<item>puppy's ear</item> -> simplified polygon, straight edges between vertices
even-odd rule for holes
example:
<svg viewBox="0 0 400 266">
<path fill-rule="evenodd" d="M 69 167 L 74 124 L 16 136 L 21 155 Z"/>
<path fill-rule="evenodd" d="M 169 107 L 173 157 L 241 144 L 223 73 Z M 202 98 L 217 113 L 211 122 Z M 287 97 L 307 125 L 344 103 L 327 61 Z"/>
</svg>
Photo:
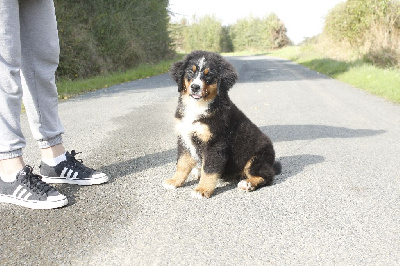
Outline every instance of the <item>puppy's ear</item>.
<svg viewBox="0 0 400 266">
<path fill-rule="evenodd" d="M 221 80 L 220 89 L 227 91 L 231 88 L 233 87 L 233 86 L 236 82 L 238 78 L 238 75 L 234 67 L 229 63 L 223 59 L 223 61 L 221 65 Z"/>
<path fill-rule="evenodd" d="M 173 79 L 178 85 L 178 92 L 181 92 L 183 89 L 183 78 L 185 73 L 184 69 L 185 65 L 185 62 L 183 61 L 178 61 L 172 65 L 170 70 L 170 74 Z"/>
</svg>

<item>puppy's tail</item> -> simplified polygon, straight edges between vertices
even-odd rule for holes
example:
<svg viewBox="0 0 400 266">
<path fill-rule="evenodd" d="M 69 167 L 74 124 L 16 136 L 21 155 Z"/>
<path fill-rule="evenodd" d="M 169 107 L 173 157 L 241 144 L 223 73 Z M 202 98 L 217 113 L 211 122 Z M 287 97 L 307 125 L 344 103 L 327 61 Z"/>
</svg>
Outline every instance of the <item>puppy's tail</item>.
<svg viewBox="0 0 400 266">
<path fill-rule="evenodd" d="M 273 165 L 273 168 L 275 172 L 275 176 L 276 175 L 280 174 L 282 170 L 282 166 L 280 162 L 279 161 L 275 161 Z"/>
</svg>

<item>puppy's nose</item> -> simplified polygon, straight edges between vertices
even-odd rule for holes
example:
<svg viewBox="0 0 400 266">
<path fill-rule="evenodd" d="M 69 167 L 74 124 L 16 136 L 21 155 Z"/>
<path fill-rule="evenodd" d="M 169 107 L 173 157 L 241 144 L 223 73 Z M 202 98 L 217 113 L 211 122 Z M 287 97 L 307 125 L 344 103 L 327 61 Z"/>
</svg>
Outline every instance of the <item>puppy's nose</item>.
<svg viewBox="0 0 400 266">
<path fill-rule="evenodd" d="M 192 92 L 198 92 L 200 89 L 200 85 L 196 84 L 192 84 L 191 86 Z"/>
</svg>

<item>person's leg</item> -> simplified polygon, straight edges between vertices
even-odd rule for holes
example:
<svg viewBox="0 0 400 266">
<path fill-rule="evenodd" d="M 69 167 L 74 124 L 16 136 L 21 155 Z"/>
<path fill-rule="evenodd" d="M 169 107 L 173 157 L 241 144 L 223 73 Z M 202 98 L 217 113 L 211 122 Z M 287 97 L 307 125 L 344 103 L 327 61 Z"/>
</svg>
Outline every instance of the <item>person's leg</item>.
<svg viewBox="0 0 400 266">
<path fill-rule="evenodd" d="M 44 0 L 20 0 L 21 9 L 17 0 L 9 1 L 1 1 L 0 6 L 0 133 L 0 173 L 3 178 L 12 181 L 16 175 L 25 165 L 22 158 L 22 150 L 25 146 L 25 140 L 20 125 L 21 101 L 23 97 L 25 105 L 34 137 L 38 140 L 42 158 L 51 159 L 65 153 L 61 137 L 63 130 L 57 111 L 57 92 L 54 80 L 54 74 L 58 64 L 59 52 L 57 32 L 53 1 Z M 23 68 L 23 83 L 25 90 L 23 95 L 20 72 Z"/>
<path fill-rule="evenodd" d="M 58 113 L 58 97 L 57 88 L 55 82 L 55 72 L 58 66 L 60 49 L 59 44 L 56 18 L 53 0 L 20 0 L 21 33 L 22 59 L 22 84 L 24 91 L 23 101 L 25 105 L 30 126 L 33 136 L 38 142 L 42 159 L 46 161 L 50 161 L 66 153 L 66 151 L 62 143 L 62 139 L 61 135 L 64 131 Z"/>
<path fill-rule="evenodd" d="M 42 176 L 42 180 L 49 183 L 66 183 L 82 185 L 87 185 L 100 184 L 108 181 L 108 177 L 104 174 L 98 172 L 83 165 L 81 161 L 75 159 L 76 151 L 66 152 L 62 143 L 62 139 L 61 135 L 64 131 L 58 113 L 58 95 L 55 80 L 55 72 L 58 66 L 60 49 L 59 46 L 57 25 L 53 0 L 20 0 L 21 32 L 22 60 L 22 83 L 24 91 L 24 95 L 23 100 L 26 108 L 31 130 L 41 149 L 42 161 L 40 168 L 40 172 Z"/>
<path fill-rule="evenodd" d="M 38 175 L 33 174 L 32 167 L 26 166 L 22 158 L 22 150 L 25 146 L 25 140 L 22 134 L 20 124 L 22 90 L 20 74 L 21 64 L 21 42 L 19 4 L 19 0 L 8 0 L 6 1 L 0 1 L 0 133 L 0 202 L 14 204 L 30 208 L 39 209 L 48 209 L 61 207 L 69 203 L 67 198 L 52 187 L 42 181 Z"/>
<path fill-rule="evenodd" d="M 50 150 L 54 147 L 58 147 L 62 143 L 62 139 L 61 135 L 64 131 L 58 113 L 58 95 L 55 80 L 55 72 L 58 66 L 60 52 L 55 12 L 53 0 L 20 0 L 21 36 L 22 58 L 22 84 L 24 92 L 23 99 L 33 137 L 37 140 L 40 148 Z M 53 155 L 58 156 L 59 149 L 50 153 L 42 152 L 42 156 Z M 66 153 L 63 149 L 62 153 Z"/>
<path fill-rule="evenodd" d="M 16 180 L 16 177 L 20 170 L 24 168 L 25 164 L 21 155 L 13 158 L 0 160 L 0 177 L 3 181 L 8 182 L 12 182 Z"/>
<path fill-rule="evenodd" d="M 41 148 L 41 156 L 43 160 L 49 160 L 60 156 L 66 153 L 66 151 L 63 145 L 64 144 L 60 144 L 45 148 Z"/>
<path fill-rule="evenodd" d="M 25 165 L 22 159 L 22 150 L 25 146 L 25 140 L 21 130 L 20 123 L 22 93 L 20 73 L 21 59 L 20 29 L 18 0 L 11 0 L 7 1 L 0 1 L 0 133 L 0 175 L 4 180 L 11 181 L 15 180 L 17 174 Z"/>
</svg>

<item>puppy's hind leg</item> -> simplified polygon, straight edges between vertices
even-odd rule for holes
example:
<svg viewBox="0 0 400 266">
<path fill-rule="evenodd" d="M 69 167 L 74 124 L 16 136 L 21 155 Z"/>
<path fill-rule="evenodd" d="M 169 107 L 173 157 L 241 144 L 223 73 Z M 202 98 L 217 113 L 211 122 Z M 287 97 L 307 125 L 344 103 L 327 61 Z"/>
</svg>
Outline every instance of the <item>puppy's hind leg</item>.
<svg viewBox="0 0 400 266">
<path fill-rule="evenodd" d="M 188 154 L 190 153 L 183 153 L 181 157 L 178 160 L 177 165 L 177 169 L 173 177 L 170 179 L 165 180 L 163 184 L 164 187 L 170 189 L 174 189 L 181 186 L 185 181 L 192 170 L 196 165 L 196 161 Z"/>
<path fill-rule="evenodd" d="M 238 183 L 238 189 L 245 191 L 252 191 L 263 186 L 270 185 L 272 184 L 274 175 L 275 175 L 275 169 L 266 162 L 261 163 L 259 159 L 254 157 L 249 160 L 245 167 L 243 172 L 246 178 Z"/>
</svg>

